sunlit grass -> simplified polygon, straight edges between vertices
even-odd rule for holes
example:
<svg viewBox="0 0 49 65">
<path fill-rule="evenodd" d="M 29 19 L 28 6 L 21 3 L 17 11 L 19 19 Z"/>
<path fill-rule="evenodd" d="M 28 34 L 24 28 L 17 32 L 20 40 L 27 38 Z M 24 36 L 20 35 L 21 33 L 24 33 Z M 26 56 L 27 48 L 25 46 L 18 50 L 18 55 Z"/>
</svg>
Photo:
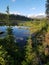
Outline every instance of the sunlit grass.
<svg viewBox="0 0 49 65">
<path fill-rule="evenodd" d="M 41 20 L 37 21 L 39 20 L 29 21 L 27 21 L 23 23 L 20 23 L 20 26 L 25 26 L 29 27 L 30 32 L 33 33 L 42 29 L 42 27 L 46 26 L 46 24 L 47 20 L 45 19 Z M 49 31 L 49 28 L 48 29 Z"/>
</svg>

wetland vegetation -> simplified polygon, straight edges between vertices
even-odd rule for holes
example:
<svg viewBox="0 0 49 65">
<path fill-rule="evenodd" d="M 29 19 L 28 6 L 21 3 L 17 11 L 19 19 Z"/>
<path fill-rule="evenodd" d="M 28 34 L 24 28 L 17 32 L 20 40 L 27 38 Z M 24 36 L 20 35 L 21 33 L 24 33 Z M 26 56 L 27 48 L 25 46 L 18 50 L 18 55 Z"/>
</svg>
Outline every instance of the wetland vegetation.
<svg viewBox="0 0 49 65">
<path fill-rule="evenodd" d="M 10 18 L 9 9 L 9 5 L 7 8 L 7 14 L 2 15 L 1 13 L 0 18 L 0 24 L 1 22 L 0 27 L 0 65 L 49 65 L 49 14 L 48 16 L 49 12 L 49 0 L 47 0 L 46 7 L 46 14 L 47 16 L 43 19 L 35 19 L 29 18 L 22 16 L 18 16 L 12 15 L 13 19 L 12 17 L 13 20 L 8 19 Z M 11 23 L 12 21 L 12 25 Z M 14 21 L 14 25 L 13 23 Z"/>
</svg>

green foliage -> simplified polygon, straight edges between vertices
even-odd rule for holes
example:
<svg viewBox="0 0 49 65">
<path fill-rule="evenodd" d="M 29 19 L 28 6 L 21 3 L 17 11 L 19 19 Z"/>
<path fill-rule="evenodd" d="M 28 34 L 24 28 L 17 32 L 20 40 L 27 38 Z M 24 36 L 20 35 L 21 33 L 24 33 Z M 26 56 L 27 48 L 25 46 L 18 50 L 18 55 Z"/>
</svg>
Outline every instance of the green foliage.
<svg viewBox="0 0 49 65">
<path fill-rule="evenodd" d="M 7 6 L 7 10 L 6 11 L 8 15 L 9 13 L 9 6 Z"/>
<path fill-rule="evenodd" d="M 32 51 L 31 40 L 29 39 L 27 44 L 26 47 L 26 53 L 25 57 L 27 62 L 30 63 L 32 60 L 33 54 L 32 56 Z"/>
<path fill-rule="evenodd" d="M 16 61 L 17 61 L 17 52 L 18 52 L 18 49 L 15 43 L 14 38 L 12 34 L 12 29 L 11 28 L 8 28 L 8 33 L 7 36 L 4 39 L 0 39 L 0 45 L 2 45 L 3 48 L 1 49 L 0 54 L 1 54 L 1 56 L 0 59 L 2 59 L 3 58 L 3 60 L 5 61 L 5 65 L 16 65 Z M 4 57 L 2 57 L 2 53 L 4 55 Z M 5 54 L 5 53 L 7 53 Z M 3 49 L 3 50 L 2 49 Z M 5 52 L 6 51 L 6 52 Z"/>
<path fill-rule="evenodd" d="M 8 35 L 12 35 L 12 27 L 8 27 L 7 30 Z"/>
<path fill-rule="evenodd" d="M 45 64 L 45 65 L 49 65 L 49 62 Z"/>
<path fill-rule="evenodd" d="M 10 24 L 9 19 L 9 6 L 7 6 L 7 8 L 6 13 L 7 11 L 6 23 L 9 27 Z"/>
<path fill-rule="evenodd" d="M 49 0 L 47 0 L 46 3 L 46 12 L 48 19 L 49 17 Z"/>
<path fill-rule="evenodd" d="M 35 52 L 33 50 L 32 46 L 32 42 L 31 38 L 29 38 L 25 47 L 25 57 L 22 63 L 22 65 L 38 65 L 37 57 Z"/>
<path fill-rule="evenodd" d="M 30 27 L 30 29 L 32 28 L 33 32 L 32 30 L 31 36 L 31 37 L 28 38 L 26 42 L 26 45 L 22 48 L 20 48 L 17 44 L 19 43 L 15 42 L 15 39 L 12 32 L 12 28 L 10 25 L 7 29 L 7 36 L 6 37 L 2 39 L 0 37 L 0 64 L 5 65 L 43 65 L 41 64 L 46 65 L 48 65 L 49 63 L 48 64 L 49 60 L 49 55 L 45 55 L 45 50 L 46 46 L 44 42 L 45 42 L 45 36 L 49 30 L 49 26 L 46 21 L 48 20 L 45 19 L 40 22 L 39 21 L 37 22 L 38 21 L 33 22 L 29 22 L 22 24 L 25 25 L 26 25 Z M 26 24 L 28 23 L 31 25 Z M 33 30 L 34 27 L 35 30 Z M 31 31 L 31 30 L 30 30 L 30 31 Z"/>
<path fill-rule="evenodd" d="M 6 52 L 2 45 L 0 45 L 0 63 L 1 65 L 5 65 L 5 61 L 6 63 L 5 58 L 5 57 L 7 53 L 7 50 Z"/>
</svg>

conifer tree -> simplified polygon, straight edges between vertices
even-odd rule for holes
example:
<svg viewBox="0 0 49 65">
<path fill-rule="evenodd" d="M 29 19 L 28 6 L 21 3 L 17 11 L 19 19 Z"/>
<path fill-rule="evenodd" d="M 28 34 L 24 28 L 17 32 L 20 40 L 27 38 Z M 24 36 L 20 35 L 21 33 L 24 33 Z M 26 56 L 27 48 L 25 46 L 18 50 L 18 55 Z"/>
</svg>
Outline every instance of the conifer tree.
<svg viewBox="0 0 49 65">
<path fill-rule="evenodd" d="M 6 23 L 9 27 L 10 24 L 9 19 L 9 6 L 7 6 L 7 10 L 6 11 L 7 15 L 6 20 L 7 18 Z"/>
<path fill-rule="evenodd" d="M 47 0 L 46 3 L 46 13 L 49 20 L 49 0 Z"/>
</svg>

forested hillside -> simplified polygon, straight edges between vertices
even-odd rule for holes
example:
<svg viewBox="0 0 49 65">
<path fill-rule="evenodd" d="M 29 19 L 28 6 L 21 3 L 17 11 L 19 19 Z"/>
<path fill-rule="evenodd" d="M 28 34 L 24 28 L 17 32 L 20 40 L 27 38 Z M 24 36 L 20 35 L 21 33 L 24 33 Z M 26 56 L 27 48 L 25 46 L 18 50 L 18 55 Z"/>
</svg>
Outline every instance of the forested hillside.
<svg viewBox="0 0 49 65">
<path fill-rule="evenodd" d="M 9 16 L 9 20 L 18 20 L 23 21 L 27 21 L 34 20 L 25 16 L 19 15 L 10 14 Z M 5 20 L 7 16 L 7 14 L 4 14 L 0 13 L 0 20 Z"/>
</svg>

